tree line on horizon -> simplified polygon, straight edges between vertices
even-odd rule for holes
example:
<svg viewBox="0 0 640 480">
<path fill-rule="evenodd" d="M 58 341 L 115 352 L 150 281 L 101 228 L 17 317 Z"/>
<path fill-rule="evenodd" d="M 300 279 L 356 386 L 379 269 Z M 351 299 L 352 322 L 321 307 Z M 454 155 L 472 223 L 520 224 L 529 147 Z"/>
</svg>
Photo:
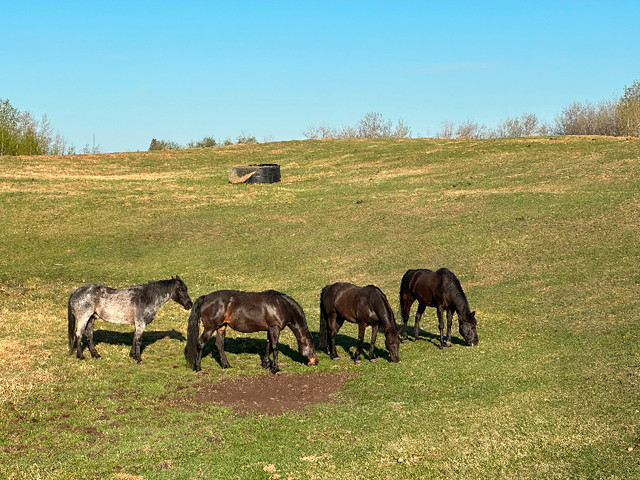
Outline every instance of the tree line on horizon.
<svg viewBox="0 0 640 480">
<path fill-rule="evenodd" d="M 494 129 L 470 120 L 457 123 L 446 121 L 442 122 L 440 131 L 436 134 L 436 138 L 464 138 L 481 139 L 555 135 L 592 135 L 640 137 L 640 81 L 635 80 L 630 87 L 625 87 L 621 97 L 596 103 L 586 102 L 575 102 L 563 108 L 552 122 L 542 121 L 534 114 L 526 113 L 514 118 L 507 118 Z M 75 147 L 71 145 L 58 133 L 54 133 L 46 115 L 38 122 L 30 112 L 21 112 L 7 100 L 0 99 L 0 156 L 11 155 L 65 155 L 76 154 Z M 396 124 L 376 112 L 368 112 L 356 125 L 338 128 L 326 125 L 310 126 L 302 133 L 308 139 L 345 138 L 411 138 L 411 129 L 401 118 Z M 148 150 L 198 148 L 257 143 L 256 137 L 242 133 L 234 142 L 228 138 L 220 143 L 210 136 L 197 141 L 192 141 L 184 146 L 172 141 L 152 139 Z M 86 144 L 81 153 L 100 153 L 99 146 L 91 148 Z"/>
<path fill-rule="evenodd" d="M 436 134 L 436 138 L 463 138 L 482 139 L 556 135 L 591 135 L 640 137 L 640 81 L 635 80 L 630 87 L 625 87 L 623 95 L 617 99 L 602 101 L 596 104 L 589 102 L 574 102 L 564 108 L 554 119 L 552 123 L 540 120 L 535 114 L 526 113 L 514 118 L 509 117 L 492 129 L 483 124 L 469 120 L 457 123 L 446 121 L 442 122 L 440 131 Z M 367 114 L 354 126 L 348 126 L 340 128 L 324 125 L 308 127 L 303 134 L 307 139 L 348 138 L 406 138 L 411 136 L 411 129 L 401 120 L 394 126 L 392 120 L 384 120 L 381 114 L 373 112 Z"/>
</svg>

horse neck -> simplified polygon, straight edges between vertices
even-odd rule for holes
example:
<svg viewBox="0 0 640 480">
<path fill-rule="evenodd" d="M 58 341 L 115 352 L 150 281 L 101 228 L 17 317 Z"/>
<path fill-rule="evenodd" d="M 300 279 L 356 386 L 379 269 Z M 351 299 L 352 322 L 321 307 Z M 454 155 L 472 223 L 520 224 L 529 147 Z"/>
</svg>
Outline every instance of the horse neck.
<svg viewBox="0 0 640 480">
<path fill-rule="evenodd" d="M 396 331 L 395 318 L 392 310 L 382 290 L 377 287 L 374 287 L 378 290 L 380 297 L 380 303 L 382 307 L 382 311 L 378 315 L 382 323 L 384 333 L 387 335 Z"/>
<path fill-rule="evenodd" d="M 154 308 L 156 311 L 166 303 L 171 297 L 173 289 L 173 282 L 165 280 L 163 281 L 151 282 L 145 285 L 144 287 L 150 300 L 150 307 Z"/>
<path fill-rule="evenodd" d="M 460 319 L 466 320 L 470 313 L 470 308 L 467 300 L 463 292 L 459 292 L 461 293 L 454 295 L 454 303 L 456 311 Z"/>
<path fill-rule="evenodd" d="M 289 322 L 288 325 L 291 330 L 299 343 L 301 339 L 302 339 L 310 335 L 310 333 L 306 324 L 306 319 L 303 317 L 298 317 L 295 322 Z"/>
</svg>

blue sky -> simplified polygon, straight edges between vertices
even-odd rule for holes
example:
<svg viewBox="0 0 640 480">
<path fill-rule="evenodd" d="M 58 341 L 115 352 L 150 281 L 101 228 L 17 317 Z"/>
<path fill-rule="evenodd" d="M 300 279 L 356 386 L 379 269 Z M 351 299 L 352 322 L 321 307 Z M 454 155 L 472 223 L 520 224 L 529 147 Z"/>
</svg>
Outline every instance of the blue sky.
<svg viewBox="0 0 640 480">
<path fill-rule="evenodd" d="M 493 128 L 504 119 L 530 112 L 549 122 L 569 103 L 607 100 L 621 95 L 625 87 L 640 79 L 640 1 L 519 2 L 305 1 L 187 1 L 178 2 L 112 1 L 107 2 L 0 0 L 0 99 L 8 99 L 18 110 L 31 112 L 38 118 L 46 114 L 53 127 L 79 151 L 94 140 L 103 152 L 147 150 L 152 138 L 171 140 L 182 144 L 208 136 L 235 140 L 240 134 L 254 135 L 259 141 L 302 139 L 308 125 L 352 126 L 368 112 L 377 112 L 395 122 L 400 118 L 411 127 L 414 136 L 436 136 L 444 121 L 457 123 L 470 120 Z"/>
</svg>

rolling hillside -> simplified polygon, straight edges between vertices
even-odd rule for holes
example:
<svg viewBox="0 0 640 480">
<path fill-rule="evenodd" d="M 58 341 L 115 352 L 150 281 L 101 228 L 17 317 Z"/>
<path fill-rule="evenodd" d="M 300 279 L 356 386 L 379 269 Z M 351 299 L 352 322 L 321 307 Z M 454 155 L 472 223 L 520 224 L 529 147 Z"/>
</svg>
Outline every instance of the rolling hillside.
<svg viewBox="0 0 640 480">
<path fill-rule="evenodd" d="M 475 141 L 421 139 L 300 141 L 188 150 L 61 157 L 0 157 L 0 450 L 0 478 L 22 478 L 173 478 L 375 478 L 636 478 L 640 473 L 640 140 L 603 137 L 548 137 Z M 184 360 L 187 312 L 173 302 L 162 308 L 143 336 L 143 365 L 128 358 L 133 329 L 97 321 L 95 338 L 103 359 L 81 361 L 67 355 L 67 298 L 73 290 L 88 282 L 120 287 L 181 275 L 193 299 L 217 289 L 280 290 L 295 298 L 304 308 L 311 331 L 318 332 L 318 297 L 323 285 L 337 281 L 379 285 L 397 313 L 399 280 L 407 269 L 445 267 L 457 274 L 478 320 L 479 347 L 465 347 L 455 325 L 454 348 L 438 350 L 436 311 L 428 309 L 423 317 L 421 341 L 401 344 L 399 365 L 388 362 L 383 338 L 378 337 L 379 362 L 352 364 L 357 329 L 352 323 L 341 328 L 338 349 L 342 359 L 334 362 L 322 351 L 315 369 L 301 364 L 291 332 L 281 335 L 282 374 L 304 379 L 326 374 L 344 379 L 330 400 L 280 414 L 244 413 L 195 395 L 223 381 L 247 382 L 270 375 L 259 367 L 266 334 L 228 334 L 230 370 L 221 370 L 216 354 L 203 359 L 201 375 L 189 371 Z M 234 164 L 280 163 L 283 182 L 270 185 L 230 185 L 227 178 Z"/>
</svg>

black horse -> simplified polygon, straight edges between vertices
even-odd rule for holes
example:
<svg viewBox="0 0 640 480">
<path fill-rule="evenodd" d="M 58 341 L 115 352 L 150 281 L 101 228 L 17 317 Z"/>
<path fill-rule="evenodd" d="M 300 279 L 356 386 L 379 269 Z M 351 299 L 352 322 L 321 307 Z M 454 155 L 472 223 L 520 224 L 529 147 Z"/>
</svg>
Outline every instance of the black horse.
<svg viewBox="0 0 640 480">
<path fill-rule="evenodd" d="M 261 331 L 268 331 L 266 355 L 262 361 L 262 367 L 270 369 L 272 373 L 278 372 L 278 341 L 280 333 L 287 326 L 291 329 L 297 339 L 299 352 L 310 366 L 318 363 L 312 337 L 307 326 L 306 318 L 303 310 L 297 302 L 285 294 L 272 290 L 261 292 L 247 292 L 232 290 L 220 290 L 198 298 L 194 304 L 188 322 L 186 356 L 188 363 L 196 371 L 200 371 L 202 352 L 208 340 L 216 332 L 216 343 L 223 369 L 230 367 L 224 349 L 224 342 L 227 325 L 235 330 L 247 333 Z M 201 319 L 203 326 L 203 333 L 199 337 L 199 325 Z M 271 362 L 270 355 L 274 358 Z"/>
<path fill-rule="evenodd" d="M 73 292 L 70 296 L 68 304 L 68 338 L 70 355 L 75 349 L 78 359 L 85 359 L 82 350 L 82 336 L 86 335 L 90 352 L 93 358 L 100 358 L 93 342 L 93 335 L 94 325 L 97 318 L 116 324 L 135 324 L 135 331 L 130 356 L 140 363 L 142 362 L 140 351 L 141 338 L 146 325 L 152 322 L 158 309 L 170 299 L 174 300 L 188 310 L 193 306 L 185 283 L 177 276 L 168 280 L 155 281 L 122 289 L 117 289 L 95 284 L 84 285 Z"/>
<path fill-rule="evenodd" d="M 321 294 L 320 305 L 320 324 L 319 341 L 321 346 L 326 348 L 328 344 L 328 353 L 333 360 L 338 358 L 335 343 L 335 336 L 345 320 L 358 324 L 359 333 L 357 346 L 354 361 L 359 362 L 366 327 L 371 325 L 372 331 L 369 354 L 369 361 L 375 361 L 374 347 L 378 330 L 382 325 L 385 335 L 385 344 L 393 362 L 399 362 L 399 338 L 396 327 L 394 315 L 384 294 L 378 287 L 371 285 L 360 287 L 349 283 L 339 282 L 324 287 Z"/>
<path fill-rule="evenodd" d="M 451 347 L 451 329 L 454 310 L 458 315 L 460 333 L 470 347 L 478 344 L 475 313 L 470 311 L 468 302 L 458 279 L 452 272 L 445 268 L 434 271 L 426 269 L 408 270 L 402 278 L 400 290 L 400 305 L 403 324 L 402 331 L 403 341 L 407 341 L 407 326 L 410 310 L 414 300 L 419 301 L 415 319 L 414 339 L 418 341 L 420 329 L 419 325 L 420 319 L 427 306 L 437 308 L 437 315 L 439 324 L 441 348 Z M 443 338 L 444 325 L 443 318 L 443 311 L 447 311 L 447 333 L 446 344 Z"/>
</svg>

